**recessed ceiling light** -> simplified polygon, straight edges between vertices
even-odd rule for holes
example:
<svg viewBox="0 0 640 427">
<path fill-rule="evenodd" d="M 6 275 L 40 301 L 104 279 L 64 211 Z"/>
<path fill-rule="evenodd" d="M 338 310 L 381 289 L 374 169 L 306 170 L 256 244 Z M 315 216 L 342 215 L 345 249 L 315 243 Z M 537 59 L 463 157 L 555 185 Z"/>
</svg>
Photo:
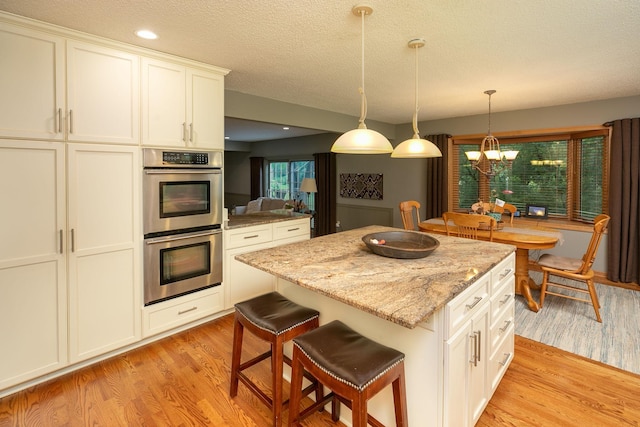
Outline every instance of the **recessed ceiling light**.
<svg viewBox="0 0 640 427">
<path fill-rule="evenodd" d="M 231 138 L 229 136 L 225 136 L 224 138 L 225 140 L 229 140 Z"/>
<path fill-rule="evenodd" d="M 153 40 L 157 39 L 158 37 L 155 33 L 149 30 L 139 30 L 135 33 L 138 37 L 146 39 Z"/>
<path fill-rule="evenodd" d="M 287 127 L 284 127 L 281 129 L 285 130 L 289 130 L 291 128 Z"/>
</svg>

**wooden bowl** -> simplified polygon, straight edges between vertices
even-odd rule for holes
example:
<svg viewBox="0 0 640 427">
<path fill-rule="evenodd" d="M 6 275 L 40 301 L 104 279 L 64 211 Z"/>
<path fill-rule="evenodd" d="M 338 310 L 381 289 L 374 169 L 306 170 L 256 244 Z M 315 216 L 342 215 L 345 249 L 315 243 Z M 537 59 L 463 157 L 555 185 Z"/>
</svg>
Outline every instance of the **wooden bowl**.
<svg viewBox="0 0 640 427">
<path fill-rule="evenodd" d="M 427 234 L 417 232 L 399 231 L 391 231 L 387 232 L 372 233 L 363 236 L 362 240 L 369 249 L 375 254 L 386 257 L 402 259 L 409 259 L 424 258 L 433 252 L 439 245 L 439 241 Z M 384 241 L 384 244 L 373 242 L 377 240 L 379 242 Z"/>
</svg>

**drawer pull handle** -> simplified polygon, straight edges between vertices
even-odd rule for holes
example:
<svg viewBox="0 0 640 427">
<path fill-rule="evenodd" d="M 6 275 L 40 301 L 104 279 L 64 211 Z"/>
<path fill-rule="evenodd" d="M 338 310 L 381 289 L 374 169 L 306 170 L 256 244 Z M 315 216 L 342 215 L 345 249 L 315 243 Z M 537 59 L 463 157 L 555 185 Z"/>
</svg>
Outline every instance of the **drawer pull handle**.
<svg viewBox="0 0 640 427">
<path fill-rule="evenodd" d="M 510 358 L 511 357 L 511 353 L 504 353 L 505 357 L 503 360 L 498 363 L 502 366 L 505 366 Z"/>
<path fill-rule="evenodd" d="M 483 298 L 481 297 L 475 297 L 474 302 L 470 304 L 466 304 L 466 307 L 470 310 L 474 308 Z"/>
<path fill-rule="evenodd" d="M 248 239 L 260 237 L 259 236 L 257 233 L 256 235 L 244 236 L 244 239 Z"/>
<path fill-rule="evenodd" d="M 505 323 L 504 327 L 498 329 L 502 332 L 505 332 L 509 327 L 512 322 L 512 320 L 506 320 Z"/>
<path fill-rule="evenodd" d="M 300 227 L 295 227 L 297 228 L 288 229 L 287 232 L 289 232 L 296 231 L 300 229 Z"/>
<path fill-rule="evenodd" d="M 502 305 L 509 301 L 512 297 L 512 295 L 510 294 L 506 294 L 503 300 L 500 301 L 500 305 Z"/>
<path fill-rule="evenodd" d="M 512 269 L 510 268 L 506 269 L 505 268 L 504 274 L 503 272 L 500 276 L 500 280 L 501 279 L 505 277 L 511 273 L 512 271 Z"/>
<path fill-rule="evenodd" d="M 182 311 L 178 311 L 178 315 L 186 314 L 187 313 L 192 311 L 197 310 L 197 306 L 193 306 L 193 307 Z"/>
</svg>

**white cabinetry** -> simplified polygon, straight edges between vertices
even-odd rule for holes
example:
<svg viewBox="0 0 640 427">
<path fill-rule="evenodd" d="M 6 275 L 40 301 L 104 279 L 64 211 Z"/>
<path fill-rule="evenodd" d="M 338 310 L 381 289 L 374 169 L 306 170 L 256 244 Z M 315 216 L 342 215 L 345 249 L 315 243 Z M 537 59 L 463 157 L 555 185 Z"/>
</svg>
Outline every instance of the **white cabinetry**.
<svg viewBox="0 0 640 427">
<path fill-rule="evenodd" d="M 309 239 L 310 235 L 310 218 L 304 218 L 238 228 L 225 231 L 224 285 L 227 293 L 225 307 L 230 308 L 237 303 L 262 294 L 275 290 L 276 281 L 273 275 L 240 262 L 235 259 L 236 255 Z"/>
<path fill-rule="evenodd" d="M 64 40 L 60 37 L 0 22 L 0 68 L 2 72 L 0 83 L 0 136 L 11 138 L 52 139 L 64 139 L 63 116 L 65 110 L 64 97 L 65 93 Z"/>
<path fill-rule="evenodd" d="M 0 369 L 0 389 L 16 384 L 63 367 L 67 362 L 67 300 L 65 247 L 62 240 L 65 226 L 64 145 L 60 143 L 35 143 L 27 141 L 0 141 L 0 197 L 3 207 L 0 211 L 0 322 L 0 341 L 2 345 Z"/>
<path fill-rule="evenodd" d="M 69 141 L 104 142 L 130 144 L 139 144 L 139 116 L 140 112 L 139 101 L 139 57 L 128 53 L 76 41 L 67 41 L 67 95 L 68 109 L 67 115 L 68 137 Z"/>
<path fill-rule="evenodd" d="M 222 75 L 190 67 L 175 63 L 145 58 L 142 63 L 142 92 L 143 126 L 142 139 L 144 145 L 224 149 L 223 118 L 224 104 L 224 84 Z"/>
<path fill-rule="evenodd" d="M 139 149 L 135 147 L 67 144 L 66 166 L 67 178 L 65 182 L 65 144 L 56 142 L 0 141 L 0 198 L 10 204 L 10 208 L 0 210 L 0 227 L 3 243 L 0 247 L 0 321 L 12 327 L 0 328 L 0 339 L 3 344 L 3 362 L 0 366 L 0 388 L 8 387 L 133 342 L 140 338 L 140 305 L 139 208 Z"/>
<path fill-rule="evenodd" d="M 83 360 L 140 340 L 140 282 L 139 211 L 140 200 L 139 187 L 139 149 L 135 147 L 114 147 L 98 145 L 68 144 L 68 179 L 69 279 L 69 337 L 71 362 Z"/>
<path fill-rule="evenodd" d="M 143 335 L 147 337 L 175 328 L 179 327 L 188 323 L 223 310 L 224 297 L 223 286 L 218 286 L 151 305 L 143 309 Z"/>
<path fill-rule="evenodd" d="M 444 426 L 474 426 L 481 415 L 513 357 L 513 327 L 515 258 L 512 254 L 487 274 L 446 305 L 444 312 Z"/>
</svg>

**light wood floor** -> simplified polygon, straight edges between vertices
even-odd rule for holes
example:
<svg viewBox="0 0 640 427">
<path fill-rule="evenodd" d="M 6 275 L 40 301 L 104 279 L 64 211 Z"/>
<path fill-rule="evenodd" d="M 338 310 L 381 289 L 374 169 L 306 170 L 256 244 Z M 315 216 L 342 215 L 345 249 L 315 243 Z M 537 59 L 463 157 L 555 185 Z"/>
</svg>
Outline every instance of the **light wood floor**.
<svg viewBox="0 0 640 427">
<path fill-rule="evenodd" d="M 230 356 L 232 337 L 232 316 L 229 315 L 201 326 L 4 398 L 0 400 L 0 426 L 203 426 L 270 426 L 269 411 L 240 385 L 239 396 L 234 399 L 228 397 Z M 640 377 L 516 336 L 516 357 L 477 426 L 483 427 L 512 426 L 640 426 Z M 313 427 L 334 425 L 326 413 L 313 415 L 302 424 Z M 246 334 L 246 347 L 256 354 L 266 348 Z M 255 377 L 266 381 L 269 373 L 268 363 L 254 368 Z"/>
</svg>

